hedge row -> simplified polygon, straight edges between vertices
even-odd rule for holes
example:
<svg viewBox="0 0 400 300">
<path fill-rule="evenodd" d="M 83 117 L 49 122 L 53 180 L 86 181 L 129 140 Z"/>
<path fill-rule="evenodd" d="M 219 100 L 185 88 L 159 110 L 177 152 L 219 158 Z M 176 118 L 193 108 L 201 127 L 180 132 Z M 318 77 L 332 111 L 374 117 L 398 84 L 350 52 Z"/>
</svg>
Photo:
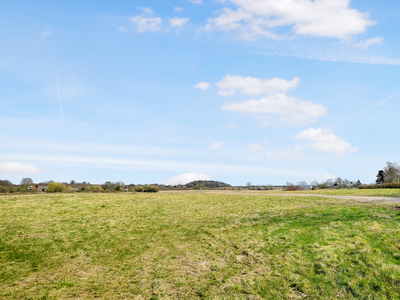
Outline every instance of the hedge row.
<svg viewBox="0 0 400 300">
<path fill-rule="evenodd" d="M 362 185 L 357 188 L 361 189 L 375 189 L 392 188 L 400 188 L 400 182 L 395 182 L 397 183 L 390 183 L 376 184 L 366 185 Z"/>
</svg>

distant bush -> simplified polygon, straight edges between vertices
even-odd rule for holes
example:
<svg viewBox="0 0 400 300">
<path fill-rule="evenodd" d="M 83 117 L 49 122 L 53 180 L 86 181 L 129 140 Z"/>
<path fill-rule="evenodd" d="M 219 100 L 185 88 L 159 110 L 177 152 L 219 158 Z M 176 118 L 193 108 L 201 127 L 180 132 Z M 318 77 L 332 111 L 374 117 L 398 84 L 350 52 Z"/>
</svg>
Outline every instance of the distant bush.
<svg viewBox="0 0 400 300">
<path fill-rule="evenodd" d="M 394 182 L 390 183 L 375 184 L 367 185 L 361 185 L 357 188 L 362 189 L 377 189 L 394 188 L 400 188 L 400 182 Z"/>
<path fill-rule="evenodd" d="M 136 192 L 157 192 L 159 191 L 159 187 L 155 185 L 150 185 L 146 186 L 136 186 L 135 189 Z"/>
<path fill-rule="evenodd" d="M 102 191 L 103 190 L 101 186 L 100 185 L 96 185 L 91 187 L 91 192 L 98 193 Z"/>
<path fill-rule="evenodd" d="M 95 185 L 91 186 L 86 186 L 84 191 L 86 192 L 99 193 L 103 191 L 103 188 L 99 185 Z"/>
<path fill-rule="evenodd" d="M 136 186 L 134 190 L 136 191 L 134 192 L 144 192 L 144 187 L 142 186 Z"/>
<path fill-rule="evenodd" d="M 51 193 L 58 192 L 65 192 L 66 190 L 66 185 L 62 183 L 55 182 L 51 182 L 47 185 L 49 185 L 47 192 Z"/>
</svg>

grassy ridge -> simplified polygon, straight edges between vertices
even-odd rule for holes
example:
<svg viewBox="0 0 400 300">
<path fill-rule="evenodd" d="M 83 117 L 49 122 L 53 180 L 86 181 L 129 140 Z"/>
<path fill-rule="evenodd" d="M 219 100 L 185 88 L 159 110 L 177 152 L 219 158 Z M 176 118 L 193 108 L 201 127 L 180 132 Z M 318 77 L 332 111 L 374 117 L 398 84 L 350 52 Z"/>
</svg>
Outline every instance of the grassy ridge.
<svg viewBox="0 0 400 300">
<path fill-rule="evenodd" d="M 0 299 L 61 299 L 65 298 L 142 299 L 242 299 L 352 298 L 391 299 L 400 297 L 400 215 L 397 206 L 362 204 L 319 198 L 249 195 L 188 194 L 72 194 L 0 196 Z"/>
</svg>

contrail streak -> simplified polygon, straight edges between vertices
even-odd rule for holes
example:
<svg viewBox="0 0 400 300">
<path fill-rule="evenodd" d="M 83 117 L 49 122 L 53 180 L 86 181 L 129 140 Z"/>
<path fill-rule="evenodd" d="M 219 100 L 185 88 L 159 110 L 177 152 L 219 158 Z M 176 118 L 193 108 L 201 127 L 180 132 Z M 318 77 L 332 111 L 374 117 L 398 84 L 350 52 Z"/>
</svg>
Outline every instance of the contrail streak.
<svg viewBox="0 0 400 300">
<path fill-rule="evenodd" d="M 60 86 L 58 78 L 56 78 L 57 80 L 57 95 L 59 102 L 59 104 L 60 116 L 63 121 L 63 111 L 61 101 L 60 90 Z"/>
<path fill-rule="evenodd" d="M 370 107 L 367 108 L 360 111 L 356 113 L 350 117 L 330 128 L 332 129 L 338 127 L 342 124 L 347 122 L 348 121 L 361 114 L 376 107 L 381 105 L 394 97 L 400 94 L 400 92 L 397 93 L 385 99 L 378 102 Z"/>
</svg>

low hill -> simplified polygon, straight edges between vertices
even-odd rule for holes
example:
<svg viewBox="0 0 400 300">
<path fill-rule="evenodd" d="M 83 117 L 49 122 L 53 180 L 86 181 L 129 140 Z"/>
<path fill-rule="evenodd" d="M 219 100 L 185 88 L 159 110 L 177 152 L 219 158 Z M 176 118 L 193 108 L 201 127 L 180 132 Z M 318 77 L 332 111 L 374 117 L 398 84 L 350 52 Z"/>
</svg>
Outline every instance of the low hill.
<svg viewBox="0 0 400 300">
<path fill-rule="evenodd" d="M 204 180 L 196 180 L 198 181 L 193 181 L 185 185 L 189 188 L 193 188 L 197 185 L 203 186 L 207 188 L 215 188 L 226 187 L 230 187 L 232 186 L 223 182 L 208 180 L 210 181 Z"/>
</svg>

